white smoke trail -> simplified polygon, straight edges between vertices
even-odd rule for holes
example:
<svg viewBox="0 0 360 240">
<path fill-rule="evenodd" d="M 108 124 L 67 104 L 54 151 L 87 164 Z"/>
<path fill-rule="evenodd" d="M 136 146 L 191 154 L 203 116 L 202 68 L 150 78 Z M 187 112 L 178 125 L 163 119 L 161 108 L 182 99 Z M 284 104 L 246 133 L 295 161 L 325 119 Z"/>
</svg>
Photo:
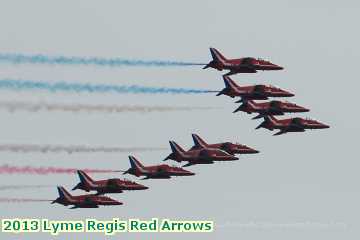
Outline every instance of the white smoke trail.
<svg viewBox="0 0 360 240">
<path fill-rule="evenodd" d="M 51 145 L 29 144 L 0 144 L 0 151 L 7 152 L 17 152 L 26 153 L 30 152 L 51 153 L 55 153 L 66 152 L 70 154 L 73 153 L 91 153 L 100 152 L 105 153 L 128 152 L 138 152 L 153 151 L 164 150 L 167 148 L 135 147 L 106 147 L 102 146 L 98 147 L 83 146 L 79 145 L 71 145 L 67 146 L 63 145 Z"/>
<path fill-rule="evenodd" d="M 59 174 L 73 174 L 80 169 L 72 168 L 50 167 L 44 167 L 22 166 L 13 166 L 6 164 L 0 166 L 0 174 L 34 174 L 38 175 Z M 107 173 L 120 172 L 120 170 L 102 169 L 86 169 L 82 169 L 82 170 L 89 173 Z"/>
<path fill-rule="evenodd" d="M 79 112 L 87 112 L 112 113 L 135 112 L 143 113 L 158 112 L 184 111 L 206 110 L 217 109 L 213 107 L 197 107 L 175 106 L 158 106 L 124 105 L 100 105 L 78 104 L 67 104 L 47 103 L 43 102 L 33 103 L 16 101 L 14 102 L 4 101 L 0 101 L 0 108 L 11 112 L 16 111 L 27 111 L 31 112 L 46 111 L 57 111 L 72 112 L 76 113 Z"/>
<path fill-rule="evenodd" d="M 14 190 L 31 189 L 35 189 L 50 188 L 54 188 L 57 186 L 53 185 L 0 185 L 0 191 L 7 190 Z"/>
<path fill-rule="evenodd" d="M 43 199 L 39 199 L 23 198 L 0 198 L 0 202 L 3 203 L 17 203 L 34 202 L 49 202 L 53 200 Z"/>
</svg>

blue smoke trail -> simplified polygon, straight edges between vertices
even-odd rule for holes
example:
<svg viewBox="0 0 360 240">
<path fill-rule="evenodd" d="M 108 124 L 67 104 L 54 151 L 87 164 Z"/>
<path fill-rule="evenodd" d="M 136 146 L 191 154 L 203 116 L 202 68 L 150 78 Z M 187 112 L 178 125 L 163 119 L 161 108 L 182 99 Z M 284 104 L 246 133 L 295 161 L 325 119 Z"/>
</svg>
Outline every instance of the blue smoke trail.
<svg viewBox="0 0 360 240">
<path fill-rule="evenodd" d="M 100 93 L 113 93 L 126 94 L 130 93 L 137 94 L 161 94 L 165 93 L 172 94 L 194 94 L 216 92 L 216 91 L 195 89 L 177 88 L 148 87 L 133 85 L 126 86 L 122 85 L 91 84 L 86 83 L 82 84 L 78 83 L 54 82 L 56 83 L 34 81 L 26 80 L 4 79 L 0 79 L 0 89 L 23 90 L 44 90 L 52 92 L 65 91 L 77 92 Z"/>
<path fill-rule="evenodd" d="M 133 60 L 118 58 L 113 58 L 105 59 L 107 58 L 87 57 L 73 57 L 57 56 L 35 55 L 29 55 L 9 53 L 0 53 L 0 62 L 8 62 L 16 64 L 23 64 L 27 63 L 40 64 L 47 64 L 56 65 L 54 64 L 63 65 L 89 65 L 108 66 L 112 67 L 123 66 L 156 66 L 160 67 L 175 66 L 185 66 L 202 65 L 206 65 L 201 63 L 184 62 L 178 61 L 168 61 L 148 60 L 150 61 L 142 60 Z"/>
</svg>

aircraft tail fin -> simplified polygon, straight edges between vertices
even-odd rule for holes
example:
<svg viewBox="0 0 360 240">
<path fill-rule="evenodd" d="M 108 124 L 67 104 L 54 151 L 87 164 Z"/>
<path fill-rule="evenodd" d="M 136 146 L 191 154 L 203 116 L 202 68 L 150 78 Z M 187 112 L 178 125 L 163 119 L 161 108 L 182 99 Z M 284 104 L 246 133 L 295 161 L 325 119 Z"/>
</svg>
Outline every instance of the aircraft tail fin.
<svg viewBox="0 0 360 240">
<path fill-rule="evenodd" d="M 237 109 L 232 112 L 234 113 L 240 111 L 244 111 L 249 113 L 253 112 L 250 110 L 254 110 L 258 109 L 257 103 L 252 100 L 246 99 L 247 98 L 242 98 L 239 100 L 235 102 L 238 103 L 242 103 Z M 254 117 L 253 119 L 255 119 Z"/>
<path fill-rule="evenodd" d="M 214 61 L 223 65 L 225 65 L 227 60 L 217 49 L 211 47 L 210 50 L 213 60 Z"/>
<path fill-rule="evenodd" d="M 176 142 L 172 141 L 169 141 L 172 151 L 172 154 L 170 154 L 171 158 L 172 159 L 179 162 L 181 161 L 181 159 L 185 157 L 185 150 L 179 146 Z"/>
<path fill-rule="evenodd" d="M 61 199 L 65 199 L 66 201 L 70 201 L 72 200 L 72 196 L 64 187 L 60 186 L 59 186 L 57 188 L 59 194 L 59 198 Z"/>
<path fill-rule="evenodd" d="M 223 79 L 225 86 L 225 88 L 224 88 L 215 95 L 217 96 L 221 96 L 219 95 L 227 94 L 229 91 L 234 90 L 237 88 L 237 84 L 229 77 L 225 75 L 224 74 Z"/>
<path fill-rule="evenodd" d="M 278 119 L 277 119 L 272 115 L 267 115 L 269 116 L 265 116 L 264 119 L 270 123 L 271 125 L 276 126 L 278 123 Z"/>
<path fill-rule="evenodd" d="M 227 63 L 227 59 L 216 49 L 214 48 L 210 48 L 210 52 L 212 56 L 213 60 L 208 63 L 208 64 L 203 67 L 203 69 L 206 69 L 210 67 L 214 68 L 220 71 L 223 70 L 223 69 Z"/>
<path fill-rule="evenodd" d="M 185 153 L 185 150 L 179 146 L 176 142 L 172 141 L 169 141 L 171 148 L 173 152 L 174 153 L 178 154 L 182 154 Z"/>
<path fill-rule="evenodd" d="M 227 76 L 223 76 L 224 83 L 226 88 L 229 89 L 235 89 L 237 88 L 237 84 L 229 77 Z"/>
<path fill-rule="evenodd" d="M 264 120 L 260 125 L 255 128 L 257 129 L 262 128 L 266 128 L 270 130 L 273 130 L 275 126 L 279 125 L 278 124 L 278 120 L 273 116 L 271 115 L 266 115 L 265 117 L 264 115 Z"/>
<path fill-rule="evenodd" d="M 79 177 L 81 183 L 86 186 L 89 187 L 95 186 L 94 185 L 94 180 L 87 174 L 83 171 L 82 170 L 78 170 L 77 173 Z"/>
<path fill-rule="evenodd" d="M 193 141 L 195 146 L 200 148 L 204 148 L 208 146 L 208 145 L 200 136 L 196 134 L 192 134 Z"/>
<path fill-rule="evenodd" d="M 129 160 L 131 167 L 131 168 L 135 170 L 135 174 L 138 175 L 140 175 L 137 173 L 142 173 L 146 172 L 145 166 L 138 160 L 133 156 L 129 156 Z"/>
</svg>

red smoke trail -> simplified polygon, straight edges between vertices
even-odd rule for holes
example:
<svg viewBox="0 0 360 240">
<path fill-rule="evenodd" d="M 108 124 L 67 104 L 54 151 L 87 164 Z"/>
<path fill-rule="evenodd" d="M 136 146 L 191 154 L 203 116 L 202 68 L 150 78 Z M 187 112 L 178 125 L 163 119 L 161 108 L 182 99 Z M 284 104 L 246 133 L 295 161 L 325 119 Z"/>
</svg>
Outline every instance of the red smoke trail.
<svg viewBox="0 0 360 240">
<path fill-rule="evenodd" d="M 67 168 L 47 167 L 36 167 L 26 166 L 22 167 L 12 166 L 6 164 L 1 166 L 0 167 L 0 174 L 35 174 L 39 175 L 56 174 L 71 174 L 75 173 L 78 169 L 74 168 Z M 90 173 L 107 173 L 118 172 L 120 171 L 112 170 L 92 169 L 81 169 L 84 171 Z"/>
<path fill-rule="evenodd" d="M 15 203 L 32 202 L 49 202 L 53 200 L 43 199 L 38 199 L 22 198 L 0 198 L 0 203 Z"/>
</svg>

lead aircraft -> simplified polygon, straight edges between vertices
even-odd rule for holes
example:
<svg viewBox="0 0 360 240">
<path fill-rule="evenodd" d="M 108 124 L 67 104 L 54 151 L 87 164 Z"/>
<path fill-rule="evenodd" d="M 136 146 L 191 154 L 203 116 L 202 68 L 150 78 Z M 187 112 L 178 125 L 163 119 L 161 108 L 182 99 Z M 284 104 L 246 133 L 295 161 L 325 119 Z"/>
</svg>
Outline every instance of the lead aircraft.
<svg viewBox="0 0 360 240">
<path fill-rule="evenodd" d="M 230 71 L 224 75 L 228 75 L 227 76 L 239 73 L 255 73 L 259 70 L 265 71 L 272 70 L 280 70 L 285 69 L 278 65 L 272 63 L 263 59 L 250 57 L 246 57 L 235 59 L 228 59 L 223 56 L 218 50 L 214 48 L 210 48 L 210 52 L 212 56 L 213 60 L 211 61 L 205 66 L 202 68 L 205 69 L 210 67 L 220 71 L 224 70 L 228 70 Z"/>
</svg>

